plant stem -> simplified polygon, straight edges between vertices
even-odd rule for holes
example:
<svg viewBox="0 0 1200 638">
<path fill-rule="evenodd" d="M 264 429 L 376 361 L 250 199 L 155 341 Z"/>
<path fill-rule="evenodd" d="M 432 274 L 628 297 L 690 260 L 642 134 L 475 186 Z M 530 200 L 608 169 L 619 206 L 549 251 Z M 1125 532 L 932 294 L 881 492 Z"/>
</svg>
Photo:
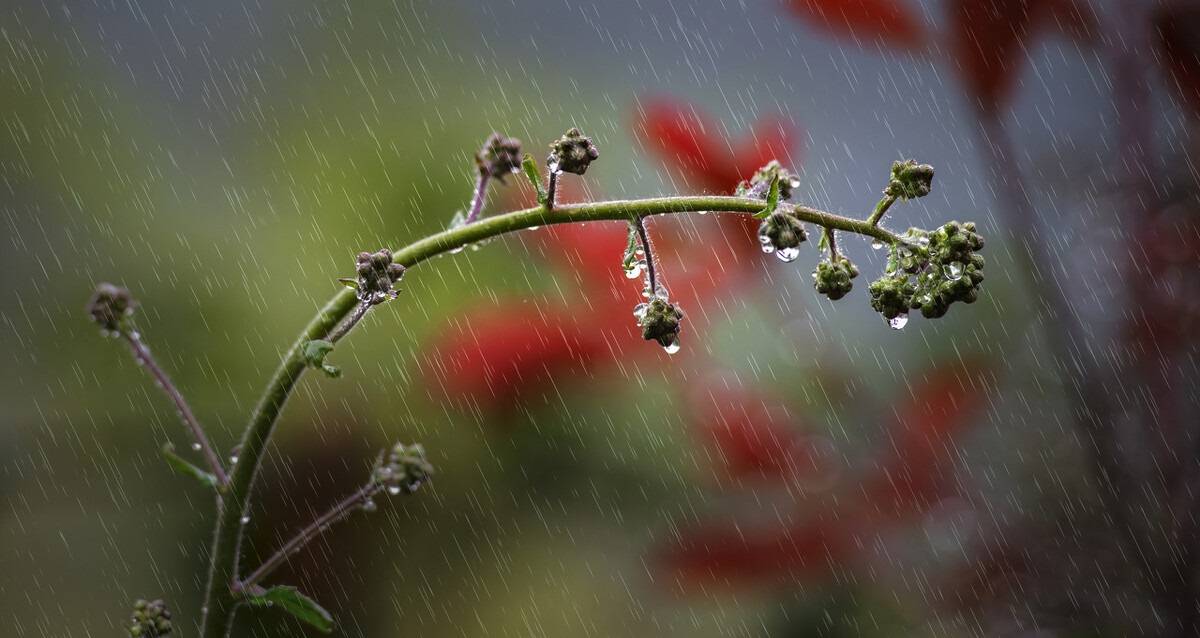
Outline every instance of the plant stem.
<svg viewBox="0 0 1200 638">
<path fill-rule="evenodd" d="M 486 197 L 486 193 L 490 178 L 489 173 L 481 172 L 477 180 L 469 213 L 465 220 L 467 224 L 474 222 L 480 215 Z"/>
<path fill-rule="evenodd" d="M 835 231 L 829 227 L 825 227 L 823 231 L 826 239 L 826 243 L 830 254 L 830 259 L 831 263 L 836 265 L 839 259 L 839 255 L 837 249 L 835 235 Z"/>
<path fill-rule="evenodd" d="M 646 258 L 647 274 L 650 297 L 652 300 L 657 294 L 656 274 L 650 241 L 642 218 L 638 217 L 635 222 L 635 227 Z"/>
<path fill-rule="evenodd" d="M 872 225 L 878 225 L 884 215 L 888 210 L 896 201 L 896 196 L 885 195 L 878 203 L 875 209 L 868 219 L 867 222 Z"/>
<path fill-rule="evenodd" d="M 223 509 L 219 513 L 211 554 L 202 638 L 225 638 L 229 633 L 239 599 L 233 589 L 237 582 L 243 519 L 248 507 L 252 488 L 263 459 L 266 448 L 283 407 L 306 368 L 302 350 L 307 341 L 325 338 L 352 309 L 357 301 L 354 290 L 342 289 L 313 318 L 285 355 L 256 405 L 240 445 L 239 463 L 233 468 Z M 606 220 L 634 222 L 644 216 L 707 211 L 748 214 L 758 213 L 763 207 L 762 199 L 722 196 L 685 196 L 564 205 L 560 208 L 536 207 L 490 217 L 428 236 L 392 253 L 394 262 L 410 268 L 433 257 L 482 240 L 536 226 Z M 779 208 L 790 211 L 801 221 L 871 237 L 892 244 L 903 243 L 902 238 L 877 225 L 803 206 L 781 203 Z"/>
<path fill-rule="evenodd" d="M 545 207 L 547 211 L 553 211 L 557 203 L 557 184 L 559 171 L 552 169 L 548 171 L 547 192 Z"/>
<path fill-rule="evenodd" d="M 361 299 L 352 312 L 330 335 L 327 340 L 332 343 L 336 343 L 342 338 L 365 317 L 373 304 L 368 301 L 361 301 Z"/>
<path fill-rule="evenodd" d="M 322 534 L 332 525 L 344 519 L 364 505 L 368 500 L 382 489 L 381 485 L 373 482 L 365 485 L 344 498 L 300 531 L 244 579 L 235 585 L 234 589 L 239 592 L 244 592 L 261 581 L 277 568 L 287 561 L 289 557 L 309 542 Z"/>
<path fill-rule="evenodd" d="M 141 339 L 140 335 L 134 328 L 120 332 L 131 348 L 135 358 L 148 370 L 159 386 L 173 402 L 183 422 L 190 432 L 195 443 L 204 456 L 210 471 L 216 479 L 218 490 L 223 490 L 228 485 L 229 480 L 219 456 L 214 449 L 201 426 L 181 393 L 166 373 L 157 363 L 149 349 Z"/>
</svg>

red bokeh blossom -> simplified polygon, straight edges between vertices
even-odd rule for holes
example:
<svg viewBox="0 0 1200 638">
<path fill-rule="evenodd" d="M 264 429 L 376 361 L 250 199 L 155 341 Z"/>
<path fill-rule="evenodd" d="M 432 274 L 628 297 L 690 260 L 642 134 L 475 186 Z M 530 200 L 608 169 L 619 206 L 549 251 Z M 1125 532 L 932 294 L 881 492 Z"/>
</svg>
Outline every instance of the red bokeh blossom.
<svg viewBox="0 0 1200 638">
<path fill-rule="evenodd" d="M 838 36 L 847 36 L 865 39 L 879 39 L 886 45 L 906 49 L 916 49 L 923 45 L 926 38 L 919 17 L 910 6 L 900 0 L 789 0 L 788 6 L 792 12 L 808 23 Z"/>
<path fill-rule="evenodd" d="M 1156 44 L 1160 53 L 1159 58 L 1169 79 L 1168 83 L 1185 106 L 1193 116 L 1200 116 L 1200 3 L 1174 1 L 1160 5 L 1155 11 L 1153 19 L 1157 37 Z"/>
<path fill-rule="evenodd" d="M 911 398 L 896 410 L 896 422 L 888 428 L 886 450 L 874 467 L 857 481 L 842 485 L 830 498 L 804 501 L 796 523 L 761 531 L 734 524 L 707 524 L 682 532 L 681 541 L 663 552 L 660 564 L 685 589 L 699 585 L 788 580 L 817 575 L 852 562 L 879 535 L 926 512 L 954 489 L 947 476 L 954 457 L 955 437 L 961 433 L 985 396 L 980 377 L 984 367 L 976 362 L 936 367 L 925 373 L 911 389 Z M 774 443 L 756 444 L 771 459 Z M 747 458 L 739 440 L 733 453 Z"/>
</svg>

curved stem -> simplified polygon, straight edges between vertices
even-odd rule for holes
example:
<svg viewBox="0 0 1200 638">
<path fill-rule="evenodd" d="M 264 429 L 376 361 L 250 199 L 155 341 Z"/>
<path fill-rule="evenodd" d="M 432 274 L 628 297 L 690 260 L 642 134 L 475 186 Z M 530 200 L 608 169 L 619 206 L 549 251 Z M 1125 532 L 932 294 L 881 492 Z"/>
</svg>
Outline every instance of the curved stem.
<svg viewBox="0 0 1200 638">
<path fill-rule="evenodd" d="M 875 209 L 867 221 L 873 226 L 878 224 L 884 215 L 895 202 L 897 197 L 890 195 L 885 195 L 878 203 Z"/>
<path fill-rule="evenodd" d="M 285 355 L 256 406 L 240 444 L 239 463 L 233 468 L 223 509 L 219 512 L 210 561 L 202 636 L 206 638 L 224 638 L 228 635 L 239 600 L 234 588 L 238 580 L 238 565 L 243 524 L 252 488 L 279 415 L 305 369 L 303 347 L 307 341 L 325 338 L 354 307 L 357 301 L 354 290 L 342 289 L 313 318 Z M 431 258 L 488 238 L 537 226 L 604 220 L 634 222 L 645 216 L 707 211 L 753 214 L 763 210 L 763 200 L 754 198 L 719 196 L 687 196 L 614 201 L 556 206 L 551 209 L 541 206 L 490 217 L 428 236 L 392 253 L 394 262 L 410 268 Z M 781 203 L 779 207 L 805 222 L 871 237 L 891 244 L 904 243 L 900 237 L 877 225 L 803 206 Z"/>
<path fill-rule="evenodd" d="M 490 178 L 489 173 L 481 172 L 477 180 L 472 200 L 470 211 L 465 219 L 465 223 L 472 223 L 479 217 L 486 197 L 486 193 Z"/>
</svg>

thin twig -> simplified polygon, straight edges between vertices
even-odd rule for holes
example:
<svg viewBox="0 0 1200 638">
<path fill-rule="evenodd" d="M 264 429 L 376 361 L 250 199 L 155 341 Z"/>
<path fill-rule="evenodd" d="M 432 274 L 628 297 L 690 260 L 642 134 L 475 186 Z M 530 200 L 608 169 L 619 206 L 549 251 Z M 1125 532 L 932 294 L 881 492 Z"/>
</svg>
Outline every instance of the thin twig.
<svg viewBox="0 0 1200 638">
<path fill-rule="evenodd" d="M 834 230 L 828 227 L 824 227 L 823 231 L 826 239 L 826 243 L 830 254 L 831 263 L 836 264 L 838 263 L 839 257 L 836 245 L 835 232 Z"/>
<path fill-rule="evenodd" d="M 342 338 L 363 319 L 374 304 L 369 301 L 360 301 L 349 316 L 329 335 L 328 340 L 332 343 L 336 343 Z"/>
<path fill-rule="evenodd" d="M 639 217 L 635 220 L 635 225 L 641 245 L 645 254 L 649 287 L 650 294 L 652 298 L 657 295 L 656 273 L 655 268 L 651 245 L 644 224 L 643 218 Z"/>
<path fill-rule="evenodd" d="M 884 215 L 895 202 L 897 198 L 892 195 L 885 195 L 878 203 L 875 209 L 869 217 L 867 223 L 873 226 L 878 225 Z"/>
<path fill-rule="evenodd" d="M 547 211 L 553 211 L 557 203 L 557 184 L 559 171 L 552 169 L 548 171 L 547 196 L 545 207 Z"/>
<path fill-rule="evenodd" d="M 132 329 L 122 331 L 122 335 L 129 345 L 136 359 L 148 370 L 159 386 L 174 404 L 183 422 L 190 432 L 194 441 L 204 456 L 211 472 L 216 478 L 218 487 L 222 489 L 229 484 L 229 478 L 224 469 L 219 456 L 215 451 L 198 421 L 181 393 L 164 370 L 158 364 L 149 349 L 142 340 L 138 332 Z"/>
<path fill-rule="evenodd" d="M 465 220 L 467 224 L 474 222 L 479 218 L 486 196 L 487 189 L 490 179 L 490 175 L 485 172 L 480 172 L 473 195 L 470 210 Z"/>
<path fill-rule="evenodd" d="M 365 485 L 344 498 L 300 531 L 263 562 L 260 566 L 234 586 L 235 591 L 241 592 L 259 583 L 272 572 L 287 561 L 289 557 L 308 543 L 322 534 L 334 524 L 341 521 L 360 508 L 383 488 L 378 484 L 373 482 Z"/>
</svg>

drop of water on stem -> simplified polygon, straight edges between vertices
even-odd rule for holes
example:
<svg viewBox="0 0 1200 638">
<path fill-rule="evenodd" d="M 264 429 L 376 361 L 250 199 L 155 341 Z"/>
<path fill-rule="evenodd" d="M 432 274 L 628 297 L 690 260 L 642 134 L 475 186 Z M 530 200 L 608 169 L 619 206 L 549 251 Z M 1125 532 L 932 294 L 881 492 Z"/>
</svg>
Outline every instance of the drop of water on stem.
<svg viewBox="0 0 1200 638">
<path fill-rule="evenodd" d="M 792 247 L 790 248 L 780 248 L 776 253 L 776 257 L 781 261 L 785 263 L 790 263 L 799 257 L 800 253 L 800 249 L 797 247 Z"/>
<path fill-rule="evenodd" d="M 199 451 L 203 448 L 199 442 L 195 442 L 191 444 L 191 449 L 195 451 Z"/>
<path fill-rule="evenodd" d="M 882 241 L 878 240 L 876 240 L 872 242 L 871 247 L 876 250 L 878 250 L 882 249 L 884 245 Z"/>
<path fill-rule="evenodd" d="M 892 329 L 898 330 L 903 329 L 908 322 L 908 316 L 906 313 L 902 313 L 887 321 L 889 325 Z"/>
<path fill-rule="evenodd" d="M 663 347 L 664 350 L 667 354 L 672 355 L 679 352 L 681 347 L 677 336 L 667 345 Z"/>
</svg>

